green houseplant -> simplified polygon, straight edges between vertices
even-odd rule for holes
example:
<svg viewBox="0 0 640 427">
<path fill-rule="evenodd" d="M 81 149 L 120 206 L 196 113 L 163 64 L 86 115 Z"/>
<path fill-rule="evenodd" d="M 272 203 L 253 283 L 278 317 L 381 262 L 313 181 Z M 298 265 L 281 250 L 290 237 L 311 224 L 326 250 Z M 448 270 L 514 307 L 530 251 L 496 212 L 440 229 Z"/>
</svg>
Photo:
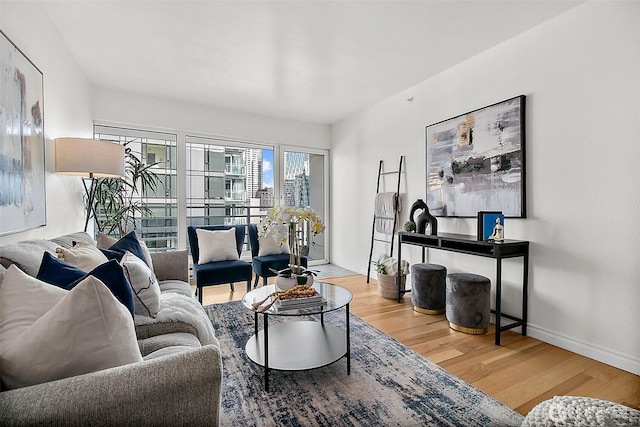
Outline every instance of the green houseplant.
<svg viewBox="0 0 640 427">
<path fill-rule="evenodd" d="M 114 178 L 94 178 L 93 183 L 95 193 L 92 205 L 89 207 L 94 216 L 98 232 L 120 237 L 137 228 L 137 220 L 142 216 L 153 216 L 153 213 L 144 199 L 145 195 L 154 192 L 161 183 L 160 179 L 152 169 L 157 163 L 146 164 L 128 145 L 133 141 L 128 141 L 123 144 L 125 148 L 125 176 Z M 87 205 L 90 200 L 86 200 Z"/>
</svg>

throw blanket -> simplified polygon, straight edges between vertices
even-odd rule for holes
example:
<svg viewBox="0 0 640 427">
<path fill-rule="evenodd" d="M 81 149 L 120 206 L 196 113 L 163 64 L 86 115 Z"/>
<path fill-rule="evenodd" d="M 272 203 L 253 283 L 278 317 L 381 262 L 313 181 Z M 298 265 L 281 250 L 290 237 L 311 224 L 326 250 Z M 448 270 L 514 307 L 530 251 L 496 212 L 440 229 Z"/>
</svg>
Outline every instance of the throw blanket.
<svg viewBox="0 0 640 427">
<path fill-rule="evenodd" d="M 135 326 L 176 322 L 182 322 L 191 325 L 196 329 L 198 339 L 202 345 L 212 344 L 220 348 L 215 332 L 203 308 L 197 300 L 191 297 L 175 293 L 167 293 L 163 292 L 160 297 L 160 308 L 156 317 L 154 318 L 138 315 L 135 316 Z"/>
<path fill-rule="evenodd" d="M 394 220 L 396 215 L 395 208 L 396 200 L 398 200 L 398 211 L 400 211 L 399 201 L 395 192 L 388 192 L 384 193 L 380 193 L 376 194 L 374 216 L 375 214 L 375 230 L 380 233 L 387 234 L 394 234 Z"/>
</svg>

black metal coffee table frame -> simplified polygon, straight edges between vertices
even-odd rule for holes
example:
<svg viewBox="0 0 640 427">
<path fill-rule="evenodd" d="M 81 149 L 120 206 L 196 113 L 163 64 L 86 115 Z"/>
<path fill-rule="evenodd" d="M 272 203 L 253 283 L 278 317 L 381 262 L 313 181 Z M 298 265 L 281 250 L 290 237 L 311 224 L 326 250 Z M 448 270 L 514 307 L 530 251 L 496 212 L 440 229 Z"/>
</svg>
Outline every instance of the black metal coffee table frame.
<svg viewBox="0 0 640 427">
<path fill-rule="evenodd" d="M 313 286 L 327 301 L 326 305 L 300 309 L 278 310 L 275 305 L 263 313 L 253 308 L 252 304 L 263 299 L 277 289 L 274 285 L 259 288 L 245 295 L 242 301 L 245 307 L 254 312 L 254 335 L 246 342 L 245 351 L 251 361 L 264 368 L 264 378 L 265 390 L 269 391 L 269 374 L 270 370 L 299 371 L 315 369 L 334 363 L 346 356 L 347 361 L 347 374 L 350 375 L 350 330 L 349 307 L 352 297 L 351 292 L 341 286 L 316 281 Z M 345 329 L 324 322 L 324 313 L 337 310 L 345 307 Z M 287 321 L 269 326 L 269 316 L 299 317 L 319 314 L 320 321 L 306 320 Z M 259 330 L 259 315 L 263 315 L 263 329 Z"/>
</svg>

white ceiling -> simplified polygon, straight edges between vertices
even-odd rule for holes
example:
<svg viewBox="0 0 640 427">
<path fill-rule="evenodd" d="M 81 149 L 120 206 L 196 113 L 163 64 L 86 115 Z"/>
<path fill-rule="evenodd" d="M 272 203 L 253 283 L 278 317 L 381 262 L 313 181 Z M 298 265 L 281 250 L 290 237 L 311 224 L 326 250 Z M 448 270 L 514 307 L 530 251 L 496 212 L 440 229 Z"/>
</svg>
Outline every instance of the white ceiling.
<svg viewBox="0 0 640 427">
<path fill-rule="evenodd" d="M 376 1 L 268 1 L 119 1 L 113 0 L 67 1 L 44 0 L 44 5 L 90 81 L 99 87 L 314 123 L 330 124 L 397 93 L 539 24 L 577 5 L 582 1 L 538 0 L 406 1 L 398 0 Z"/>
</svg>

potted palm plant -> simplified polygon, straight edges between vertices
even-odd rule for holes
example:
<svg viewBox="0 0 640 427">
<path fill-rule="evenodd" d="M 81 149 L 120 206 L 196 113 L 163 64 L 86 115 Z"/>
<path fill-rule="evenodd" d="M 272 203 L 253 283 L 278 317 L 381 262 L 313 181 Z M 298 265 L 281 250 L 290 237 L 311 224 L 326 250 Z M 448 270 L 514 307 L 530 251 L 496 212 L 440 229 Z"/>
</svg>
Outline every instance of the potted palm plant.
<svg viewBox="0 0 640 427">
<path fill-rule="evenodd" d="M 95 188 L 95 196 L 90 207 L 96 220 L 96 227 L 99 232 L 120 237 L 137 228 L 137 219 L 143 216 L 154 216 L 146 201 L 141 196 L 155 191 L 161 183 L 160 179 L 152 169 L 157 163 L 146 164 L 129 146 L 131 140 L 122 144 L 125 145 L 125 176 L 114 178 L 95 178 L 92 184 Z"/>
</svg>

